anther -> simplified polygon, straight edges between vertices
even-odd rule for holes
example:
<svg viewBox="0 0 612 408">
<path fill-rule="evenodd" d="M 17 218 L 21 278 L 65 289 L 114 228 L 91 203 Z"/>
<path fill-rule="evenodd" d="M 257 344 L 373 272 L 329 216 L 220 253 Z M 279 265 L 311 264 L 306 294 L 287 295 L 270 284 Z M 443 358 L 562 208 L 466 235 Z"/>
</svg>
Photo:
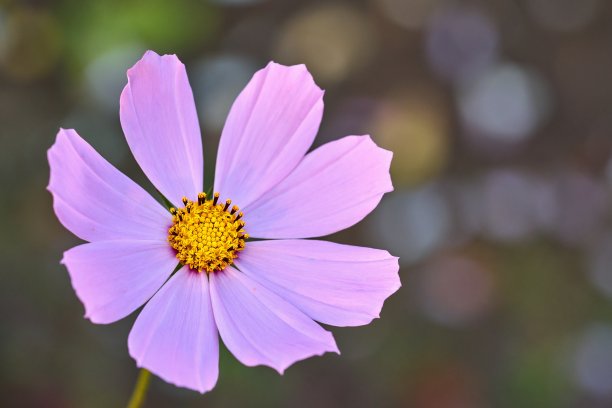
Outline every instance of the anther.
<svg viewBox="0 0 612 408">
<path fill-rule="evenodd" d="M 239 211 L 239 207 L 236 205 L 235 204 L 232 208 L 231 212 L 230 213 L 232 216 L 235 212 Z"/>
<path fill-rule="evenodd" d="M 224 207 L 224 211 L 226 211 L 231 204 L 231 199 L 227 199 Z"/>
<path fill-rule="evenodd" d="M 244 215 L 243 212 L 239 212 L 235 218 L 234 221 L 237 221 Z"/>
<path fill-rule="evenodd" d="M 182 200 L 183 204 L 186 206 L 189 201 L 187 198 L 188 197 L 183 197 Z"/>
<path fill-rule="evenodd" d="M 171 206 L 170 210 L 169 210 L 172 215 L 176 215 L 177 211 L 176 208 L 172 207 Z"/>
<path fill-rule="evenodd" d="M 206 198 L 206 194 L 202 192 L 198 194 L 198 205 L 202 205 L 204 202 Z"/>
<path fill-rule="evenodd" d="M 214 205 L 216 205 L 218 201 L 220 194 L 217 192 L 218 193 L 214 193 L 213 204 Z"/>
</svg>

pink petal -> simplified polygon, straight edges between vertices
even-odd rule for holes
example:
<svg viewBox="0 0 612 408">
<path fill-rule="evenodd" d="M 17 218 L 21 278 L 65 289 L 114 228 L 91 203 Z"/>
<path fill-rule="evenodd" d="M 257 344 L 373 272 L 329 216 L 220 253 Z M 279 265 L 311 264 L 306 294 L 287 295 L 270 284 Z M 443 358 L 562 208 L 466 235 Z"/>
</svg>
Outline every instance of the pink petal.
<svg viewBox="0 0 612 408">
<path fill-rule="evenodd" d="M 328 143 L 308 154 L 293 172 L 254 203 L 244 209 L 246 226 L 246 230 L 252 237 L 265 238 L 305 238 L 327 235 L 347 228 L 360 221 L 377 206 L 383 194 L 393 190 L 389 170 L 392 153 L 379 147 L 367 136 L 348 136 L 339 140 Z"/>
<path fill-rule="evenodd" d="M 312 77 L 304 65 L 289 67 L 270 62 L 267 67 L 257 72 L 233 104 L 222 133 L 217 160 L 214 190 L 220 192 L 223 197 L 232 199 L 235 204 L 244 208 L 284 178 L 291 172 L 307 152 L 315 137 L 319 127 L 323 110 L 322 91 L 314 82 Z"/>
<path fill-rule="evenodd" d="M 120 105 L 120 113 L 121 123 L 128 143 L 135 158 L 146 175 L 160 192 L 174 204 L 179 204 L 183 196 L 194 198 L 203 188 L 203 159 L 201 135 L 193 96 L 184 66 L 175 55 L 160 56 L 151 51 L 147 51 L 141 60 L 128 70 L 128 83 L 121 94 Z"/>
<path fill-rule="evenodd" d="M 88 243 L 75 247 L 65 252 L 62 262 L 68 269 L 73 287 L 86 310 L 85 316 L 95 323 L 110 323 L 123 318 L 141 306 L 161 287 L 178 263 L 168 243 L 149 241 L 133 241 L 125 240 Z"/>
<path fill-rule="evenodd" d="M 244 274 L 230 267 L 221 272 L 210 274 L 212 306 L 215 318 L 221 336 L 226 346 L 240 362 L 248 366 L 265 365 L 272 367 L 282 374 L 286 368 L 295 362 L 316 355 L 321 355 L 326 352 L 338 352 L 333 336 L 289 303 L 249 278 Z"/>
<path fill-rule="evenodd" d="M 203 393 L 212 389 L 217 382 L 219 353 L 218 344 L 218 335 L 211 307 L 208 279 L 206 273 L 195 273 L 184 267 L 175 274 L 149 302 L 138 317 L 129 335 L 128 343 L 130 355 L 135 359 L 139 367 L 144 367 L 163 379 L 178 386 L 189 388 Z"/>
<path fill-rule="evenodd" d="M 171 218 L 168 212 L 143 189 L 119 171 L 104 159 L 73 130 L 60 129 L 53 147 L 48 150 L 48 158 L 50 166 L 50 180 L 48 188 L 53 196 L 55 213 L 62 224 L 73 233 L 84 240 L 93 241 L 128 239 L 158 240 L 165 242 Z"/>
<path fill-rule="evenodd" d="M 323 323 L 338 326 L 355 326 L 367 324 L 374 318 L 378 317 L 385 300 L 401 286 L 398 274 L 399 267 L 397 258 L 390 255 L 387 251 L 314 240 L 250 241 L 236 262 L 239 269 L 252 279 L 289 302 L 313 319 Z"/>
</svg>

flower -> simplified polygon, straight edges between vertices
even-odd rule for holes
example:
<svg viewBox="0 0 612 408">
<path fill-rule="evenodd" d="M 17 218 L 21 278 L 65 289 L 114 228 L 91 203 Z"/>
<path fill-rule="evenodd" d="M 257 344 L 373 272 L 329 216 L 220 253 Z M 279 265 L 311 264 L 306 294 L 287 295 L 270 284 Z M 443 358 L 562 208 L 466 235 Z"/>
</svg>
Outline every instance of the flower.
<svg viewBox="0 0 612 408">
<path fill-rule="evenodd" d="M 85 307 L 85 317 L 103 325 L 126 317 L 144 304 L 128 338 L 129 353 L 137 363 L 170 383 L 203 392 L 213 389 L 218 377 L 218 335 L 234 356 L 246 366 L 267 365 L 281 373 L 294 362 L 327 352 L 339 352 L 332 334 L 315 322 L 338 326 L 362 326 L 378 316 L 384 300 L 400 287 L 397 258 L 382 250 L 304 239 L 331 234 L 357 223 L 376 207 L 384 193 L 392 191 L 389 169 L 392 154 L 376 146 L 369 136 L 350 136 L 329 143 L 307 154 L 319 127 L 323 109 L 322 92 L 303 65 L 287 67 L 272 62 L 255 74 L 232 106 L 220 139 L 213 196 L 203 194 L 203 158 L 201 137 L 193 96 L 183 64 L 173 55 L 160 56 L 150 50 L 128 72 L 128 82 L 120 97 L 120 121 L 134 158 L 155 187 L 174 207 L 168 210 L 98 154 L 73 130 L 60 130 L 48 154 L 54 210 L 62 225 L 86 242 L 65 252 L 62 261 L 68 270 L 74 290 Z"/>
</svg>

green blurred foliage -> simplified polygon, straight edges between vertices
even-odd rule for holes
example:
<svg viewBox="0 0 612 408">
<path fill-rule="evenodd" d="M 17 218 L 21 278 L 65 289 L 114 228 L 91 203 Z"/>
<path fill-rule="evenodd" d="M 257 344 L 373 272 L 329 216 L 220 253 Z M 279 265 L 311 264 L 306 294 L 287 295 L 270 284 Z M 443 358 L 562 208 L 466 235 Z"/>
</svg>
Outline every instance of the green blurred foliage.
<svg viewBox="0 0 612 408">
<path fill-rule="evenodd" d="M 81 68 L 100 54 L 127 43 L 134 43 L 150 49 L 155 49 L 162 53 L 173 53 L 182 54 L 204 46 L 212 39 L 221 23 L 219 11 L 204 1 L 184 0 L 169 1 L 153 0 L 121 1 L 122 0 L 88 2 L 84 3 L 77 0 L 62 1 L 57 8 L 57 15 L 63 28 L 69 61 Z"/>
</svg>

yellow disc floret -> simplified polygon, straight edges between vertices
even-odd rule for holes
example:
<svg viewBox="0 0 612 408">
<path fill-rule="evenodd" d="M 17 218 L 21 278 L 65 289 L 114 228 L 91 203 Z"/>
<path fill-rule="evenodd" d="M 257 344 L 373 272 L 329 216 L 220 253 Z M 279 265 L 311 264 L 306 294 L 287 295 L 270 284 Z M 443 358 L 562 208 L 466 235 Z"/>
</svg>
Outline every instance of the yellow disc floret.
<svg viewBox="0 0 612 408">
<path fill-rule="evenodd" d="M 233 261 L 245 247 L 245 241 L 248 237 L 244 230 L 245 223 L 241 219 L 243 214 L 236 205 L 230 209 L 231 203 L 229 199 L 224 203 L 218 203 L 219 193 L 215 193 L 212 199 L 206 200 L 206 193 L 199 193 L 197 202 L 183 198 L 184 207 L 179 209 L 171 208 L 173 224 L 168 231 L 168 242 L 177 251 L 176 256 L 182 265 L 187 265 L 193 270 L 200 272 L 205 271 L 209 273 L 222 270 L 233 263 Z"/>
</svg>

